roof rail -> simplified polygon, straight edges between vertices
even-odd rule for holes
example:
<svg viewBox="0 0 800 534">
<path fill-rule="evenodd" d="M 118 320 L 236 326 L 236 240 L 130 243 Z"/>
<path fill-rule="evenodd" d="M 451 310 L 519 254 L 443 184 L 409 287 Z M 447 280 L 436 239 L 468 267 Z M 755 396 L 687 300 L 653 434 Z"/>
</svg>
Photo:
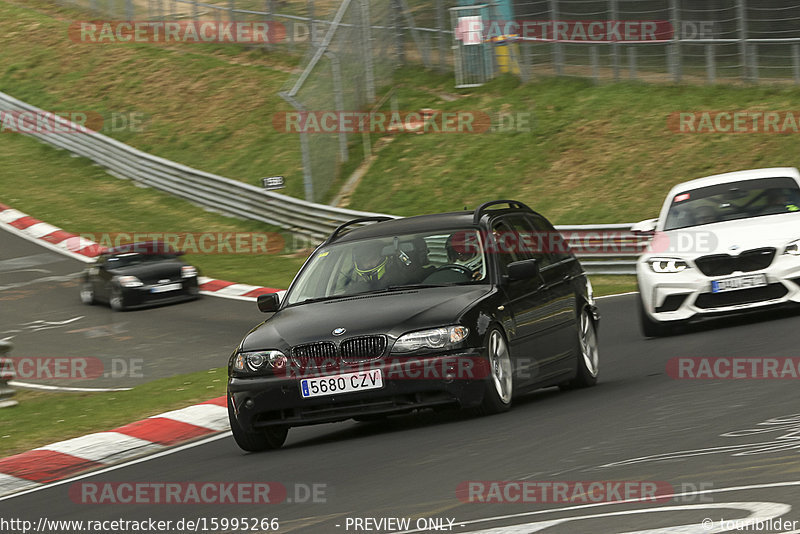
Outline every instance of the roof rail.
<svg viewBox="0 0 800 534">
<path fill-rule="evenodd" d="M 488 207 L 500 204 L 507 204 L 512 209 L 520 209 L 532 212 L 533 210 L 525 204 L 521 202 L 513 200 L 493 200 L 482 204 L 477 208 L 475 209 L 473 219 L 473 224 L 478 224 L 482 216 Z"/>
<path fill-rule="evenodd" d="M 381 222 L 395 219 L 393 217 L 385 216 L 372 216 L 368 217 L 363 217 L 354 219 L 347 222 L 337 227 L 331 235 L 325 240 L 324 245 L 331 242 L 338 237 L 340 233 L 348 227 L 357 224 L 365 222 Z"/>
</svg>

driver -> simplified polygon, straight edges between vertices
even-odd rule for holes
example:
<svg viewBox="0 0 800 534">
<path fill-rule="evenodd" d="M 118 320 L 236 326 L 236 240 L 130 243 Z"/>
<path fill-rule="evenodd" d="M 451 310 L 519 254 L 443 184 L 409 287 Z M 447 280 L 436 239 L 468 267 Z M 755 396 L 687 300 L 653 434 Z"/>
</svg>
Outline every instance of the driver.
<svg viewBox="0 0 800 534">
<path fill-rule="evenodd" d="M 766 198 L 767 206 L 763 213 L 766 214 L 775 214 L 800 211 L 800 207 L 794 204 L 786 190 L 782 189 L 769 189 L 766 194 Z"/>
<path fill-rule="evenodd" d="M 458 265 L 465 267 L 471 271 L 473 279 L 479 279 L 482 275 L 482 259 L 479 253 L 479 244 L 474 234 L 463 231 L 452 233 L 447 239 L 445 245 L 448 259 L 448 263 Z"/>
<path fill-rule="evenodd" d="M 399 259 L 395 256 L 383 256 L 384 242 L 372 240 L 358 245 L 353 252 L 355 281 L 360 285 L 364 285 L 364 290 L 382 289 L 391 285 L 404 284 L 403 271 L 398 263 Z"/>
</svg>

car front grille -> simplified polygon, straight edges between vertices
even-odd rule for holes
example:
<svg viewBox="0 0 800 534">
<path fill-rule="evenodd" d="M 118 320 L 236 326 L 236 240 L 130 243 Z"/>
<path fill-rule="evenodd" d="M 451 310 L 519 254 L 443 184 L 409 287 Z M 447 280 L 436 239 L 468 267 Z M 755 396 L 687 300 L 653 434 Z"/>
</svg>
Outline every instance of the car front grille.
<svg viewBox="0 0 800 534">
<path fill-rule="evenodd" d="M 766 286 L 739 290 L 719 293 L 703 293 L 696 299 L 695 304 L 698 308 L 705 309 L 747 304 L 772 300 L 781 298 L 788 292 L 784 285 L 779 283 L 774 283 Z"/>
<path fill-rule="evenodd" d="M 292 347 L 291 352 L 293 363 L 301 369 L 328 367 L 335 362 L 336 354 L 336 346 L 331 342 L 315 342 Z"/>
<path fill-rule="evenodd" d="M 342 361 L 349 364 L 356 363 L 377 359 L 384 355 L 387 344 L 387 340 L 385 336 L 364 336 L 346 339 L 342 342 L 339 348 Z"/>
<path fill-rule="evenodd" d="M 698 258 L 695 263 L 702 273 L 708 276 L 722 276 L 731 274 L 736 271 L 747 272 L 758 271 L 766 268 L 772 263 L 777 249 L 769 247 L 745 251 L 736 256 L 725 254 L 709 255 Z"/>
</svg>

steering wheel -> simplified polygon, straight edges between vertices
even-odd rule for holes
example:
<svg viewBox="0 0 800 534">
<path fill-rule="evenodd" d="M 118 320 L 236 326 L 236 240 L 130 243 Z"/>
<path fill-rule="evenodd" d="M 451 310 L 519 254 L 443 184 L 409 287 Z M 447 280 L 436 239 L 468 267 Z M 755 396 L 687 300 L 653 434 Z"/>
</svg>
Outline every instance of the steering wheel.
<svg viewBox="0 0 800 534">
<path fill-rule="evenodd" d="M 436 280 L 440 278 L 447 278 L 441 274 L 444 273 L 455 273 L 458 275 L 462 276 L 467 280 L 471 280 L 473 275 L 473 271 L 467 267 L 457 264 L 447 264 L 437 268 L 429 275 L 425 278 L 425 282 L 435 282 L 439 281 L 444 282 L 456 282 L 460 280 L 450 280 L 446 279 L 442 280 Z"/>
</svg>

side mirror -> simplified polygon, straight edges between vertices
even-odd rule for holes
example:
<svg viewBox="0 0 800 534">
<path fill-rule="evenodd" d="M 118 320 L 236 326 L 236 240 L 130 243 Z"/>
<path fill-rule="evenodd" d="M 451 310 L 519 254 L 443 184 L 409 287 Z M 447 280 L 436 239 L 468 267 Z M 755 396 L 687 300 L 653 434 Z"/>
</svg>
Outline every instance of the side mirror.
<svg viewBox="0 0 800 534">
<path fill-rule="evenodd" d="M 259 310 L 264 313 L 269 313 L 277 311 L 280 303 L 280 296 L 276 293 L 272 293 L 270 294 L 262 294 L 257 297 L 257 305 Z"/>
<path fill-rule="evenodd" d="M 508 279 L 512 281 L 536 278 L 540 278 L 540 271 L 537 259 L 528 259 L 510 263 L 508 266 Z"/>
<path fill-rule="evenodd" d="M 653 219 L 649 219 L 633 224 L 630 231 L 635 234 L 649 234 L 654 232 L 656 228 L 658 220 L 657 218 Z"/>
</svg>

